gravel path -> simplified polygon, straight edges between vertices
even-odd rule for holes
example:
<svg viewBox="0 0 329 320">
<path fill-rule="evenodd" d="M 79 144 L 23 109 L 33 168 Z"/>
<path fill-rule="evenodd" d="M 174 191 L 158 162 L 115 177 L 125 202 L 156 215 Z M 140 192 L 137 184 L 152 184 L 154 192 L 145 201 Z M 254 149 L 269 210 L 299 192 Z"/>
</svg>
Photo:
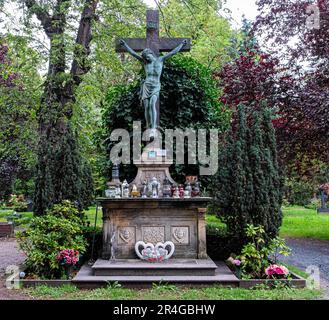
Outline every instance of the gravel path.
<svg viewBox="0 0 329 320">
<path fill-rule="evenodd" d="M 6 278 L 5 271 L 8 266 L 13 265 L 18 265 L 22 264 L 25 258 L 24 254 L 18 250 L 18 246 L 16 240 L 12 238 L 8 239 L 4 238 L 0 238 L 0 300 L 22 300 L 29 299 L 28 295 L 22 294 L 20 290 L 7 290 L 5 282 Z"/>
<path fill-rule="evenodd" d="M 5 270 L 9 265 L 16 265 L 18 266 L 24 262 L 25 256 L 22 252 L 18 250 L 18 245 L 15 239 L 13 238 L 0 238 L 0 276 L 4 276 Z"/>
<path fill-rule="evenodd" d="M 320 279 L 321 287 L 326 290 L 326 298 L 329 299 L 329 241 L 323 241 L 311 239 L 302 239 L 304 238 L 297 239 L 291 238 L 287 238 L 286 241 L 287 245 L 292 249 L 290 257 L 282 257 L 281 260 L 289 264 L 297 267 L 304 271 L 310 266 L 315 266 L 319 268 L 320 272 Z"/>
</svg>

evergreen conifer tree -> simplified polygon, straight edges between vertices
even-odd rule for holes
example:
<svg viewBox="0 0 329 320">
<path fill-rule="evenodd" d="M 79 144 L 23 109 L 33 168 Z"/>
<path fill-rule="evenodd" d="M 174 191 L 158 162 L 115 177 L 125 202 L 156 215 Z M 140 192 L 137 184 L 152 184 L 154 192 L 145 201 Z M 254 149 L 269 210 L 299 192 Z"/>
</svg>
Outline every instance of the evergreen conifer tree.
<svg viewBox="0 0 329 320">
<path fill-rule="evenodd" d="M 280 178 L 276 149 L 275 134 L 271 120 L 271 112 L 264 107 L 255 112 L 247 121 L 245 107 L 239 104 L 238 111 L 238 122 L 234 133 L 232 132 L 222 153 L 219 157 L 222 165 L 219 171 L 216 181 L 218 191 L 215 197 L 217 206 L 219 210 L 219 214 L 227 225 L 230 233 L 242 244 L 247 240 L 245 236 L 245 228 L 247 224 L 262 225 L 266 232 L 268 239 L 276 236 L 282 221 L 282 214 L 281 210 L 282 198 L 282 184 Z"/>
<path fill-rule="evenodd" d="M 221 216 L 228 226 L 230 232 L 240 238 L 248 221 L 247 211 L 248 201 L 246 197 L 246 190 L 250 189 L 251 185 L 248 180 L 248 146 L 247 142 L 249 137 L 249 130 L 247 126 L 244 106 L 240 105 L 238 108 L 238 123 L 235 134 L 231 131 L 231 135 L 228 139 L 226 148 L 223 151 L 219 158 L 222 165 L 219 171 L 218 179 L 217 183 L 218 187 L 218 192 L 216 197 L 220 210 L 220 214 Z"/>
<path fill-rule="evenodd" d="M 265 147 L 264 150 L 264 166 L 267 173 L 266 189 L 268 193 L 269 205 L 267 216 L 267 229 L 269 234 L 274 236 L 278 233 L 278 229 L 282 222 L 282 212 L 281 208 L 283 199 L 283 190 L 284 182 L 283 177 L 279 174 L 281 173 L 278 162 L 277 153 L 277 149 L 275 131 L 272 122 L 271 114 L 271 110 L 267 108 L 262 108 L 262 114 L 263 138 Z"/>
<path fill-rule="evenodd" d="M 50 146 L 47 141 L 41 140 L 41 146 L 39 150 L 36 180 L 35 186 L 34 207 L 35 214 L 40 215 L 45 214 L 46 210 L 50 208 L 54 204 L 59 203 L 64 200 L 69 200 L 75 204 L 80 211 L 91 203 L 93 196 L 93 183 L 90 169 L 87 163 L 84 163 L 77 145 L 76 136 L 69 123 L 65 133 L 53 138 L 58 140 Z"/>
</svg>

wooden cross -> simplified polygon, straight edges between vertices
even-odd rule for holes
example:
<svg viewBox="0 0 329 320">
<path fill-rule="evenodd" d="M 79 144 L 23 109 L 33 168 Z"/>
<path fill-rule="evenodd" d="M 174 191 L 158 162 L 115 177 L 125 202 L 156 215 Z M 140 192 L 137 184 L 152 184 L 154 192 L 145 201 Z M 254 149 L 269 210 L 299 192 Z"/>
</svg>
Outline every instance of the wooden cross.
<svg viewBox="0 0 329 320">
<path fill-rule="evenodd" d="M 185 52 L 190 51 L 191 45 L 191 38 L 159 38 L 159 10 L 147 10 L 146 15 L 146 38 L 127 38 L 123 39 L 131 48 L 137 52 L 140 52 L 147 48 L 151 49 L 158 57 L 161 52 L 169 52 L 180 44 L 186 39 L 187 43 L 182 49 L 181 52 Z M 119 38 L 116 41 L 116 52 L 123 53 L 121 52 L 126 52 L 125 48 L 119 43 Z M 159 127 L 160 103 L 158 98 L 157 105 L 157 124 Z"/>
</svg>

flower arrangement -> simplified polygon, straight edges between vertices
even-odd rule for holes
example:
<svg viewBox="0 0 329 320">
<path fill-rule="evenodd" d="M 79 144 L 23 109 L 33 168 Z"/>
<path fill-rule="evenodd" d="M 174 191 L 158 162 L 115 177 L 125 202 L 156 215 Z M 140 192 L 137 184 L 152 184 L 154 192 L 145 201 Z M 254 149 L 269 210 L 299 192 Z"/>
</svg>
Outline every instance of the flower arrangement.
<svg viewBox="0 0 329 320">
<path fill-rule="evenodd" d="M 270 278 L 285 278 L 290 274 L 289 269 L 282 265 L 271 264 L 270 266 L 265 269 L 265 274 Z"/>
<path fill-rule="evenodd" d="M 161 248 L 151 248 L 150 247 L 143 249 L 142 252 L 143 259 L 149 262 L 163 262 L 168 254 L 168 250 Z"/>
<path fill-rule="evenodd" d="M 242 262 L 240 259 L 234 258 L 232 256 L 228 258 L 227 261 L 232 264 L 232 265 L 236 267 L 240 267 Z"/>
<path fill-rule="evenodd" d="M 65 250 L 61 250 L 57 256 L 57 262 L 58 260 L 60 264 L 66 266 L 72 266 L 76 265 L 79 260 L 79 251 L 72 249 L 63 249 Z"/>
</svg>

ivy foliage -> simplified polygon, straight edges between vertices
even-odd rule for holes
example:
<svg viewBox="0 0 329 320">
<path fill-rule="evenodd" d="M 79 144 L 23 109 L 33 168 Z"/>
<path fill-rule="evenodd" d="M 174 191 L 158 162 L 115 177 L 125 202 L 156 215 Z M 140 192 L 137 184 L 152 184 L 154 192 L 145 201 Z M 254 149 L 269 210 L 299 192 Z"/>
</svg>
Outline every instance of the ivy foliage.
<svg viewBox="0 0 329 320">
<path fill-rule="evenodd" d="M 229 126 L 230 115 L 229 111 L 224 108 L 219 101 L 219 90 L 209 70 L 191 58 L 180 55 L 178 55 L 167 63 L 164 67 L 161 79 L 160 106 L 160 126 L 161 130 L 170 129 L 180 129 L 184 130 L 188 128 L 196 129 L 205 128 L 203 129 L 216 128 L 223 133 Z M 145 129 L 144 110 L 140 103 L 139 97 L 140 83 L 144 76 L 141 73 L 138 82 L 128 86 L 118 86 L 110 88 L 106 97 L 103 108 L 102 123 L 102 131 L 98 136 L 98 144 L 103 147 L 104 152 L 109 156 L 110 151 L 115 142 L 109 141 L 109 137 L 112 131 L 117 128 L 126 129 L 132 134 L 133 125 L 133 121 L 142 121 L 143 129 Z M 178 179 L 178 181 L 184 181 L 184 176 L 188 174 L 198 175 L 198 165 L 175 165 L 171 168 L 173 177 Z M 122 177 L 132 180 L 137 170 L 130 165 L 122 169 Z M 105 165 L 109 170 L 110 164 L 109 159 Z"/>
<path fill-rule="evenodd" d="M 33 191 L 33 173 L 35 166 L 35 154 L 37 135 L 37 131 L 36 110 L 39 105 L 38 99 L 41 93 L 40 86 L 42 82 L 37 70 L 40 64 L 40 58 L 36 51 L 28 46 L 27 40 L 23 37 L 7 35 L 0 39 L 0 147 L 0 199 L 8 199 L 11 193 L 16 192 L 23 193 L 30 196 Z"/>
</svg>

